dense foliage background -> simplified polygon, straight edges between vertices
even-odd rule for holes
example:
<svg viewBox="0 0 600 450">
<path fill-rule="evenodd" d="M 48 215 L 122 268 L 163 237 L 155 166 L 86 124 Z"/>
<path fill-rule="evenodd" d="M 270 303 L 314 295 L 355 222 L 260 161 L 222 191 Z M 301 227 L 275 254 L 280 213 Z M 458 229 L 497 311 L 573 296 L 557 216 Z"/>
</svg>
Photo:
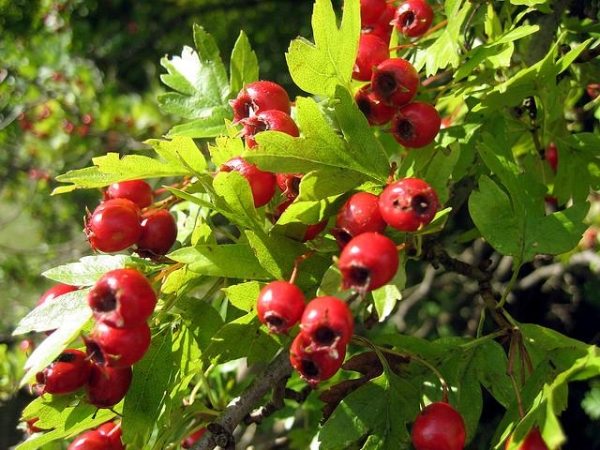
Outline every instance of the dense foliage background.
<svg viewBox="0 0 600 450">
<path fill-rule="evenodd" d="M 512 227 L 500 225 L 493 212 L 511 202 L 496 203 L 499 193 L 517 199 L 516 191 L 532 187 L 517 175 L 513 185 L 492 160 L 484 154 L 471 171 L 464 160 L 440 159 L 438 163 L 453 166 L 433 168 L 416 157 L 415 165 L 428 168 L 427 177 L 461 174 L 447 199 L 454 210 L 442 233 L 423 236 L 423 254 L 408 260 L 402 298 L 384 327 L 372 334 L 374 339 L 392 330 L 429 341 L 493 333 L 495 324 L 485 316 L 480 279 L 453 265 L 456 259 L 493 274 L 491 282 L 494 292 L 505 294 L 506 309 L 516 321 L 547 327 L 590 346 L 599 343 L 600 293 L 597 229 L 600 224 L 600 204 L 596 193 L 600 172 L 596 158 L 599 102 L 594 85 L 600 81 L 598 2 L 528 0 L 507 2 L 433 2 L 440 23 L 452 3 L 461 13 L 456 31 L 449 16 L 449 35 L 435 34 L 420 43 L 422 47 L 409 54 L 430 77 L 422 98 L 438 102 L 436 106 L 453 121 L 437 142 L 448 148 L 479 149 L 480 138 L 490 150 L 505 145 L 514 151 L 500 154 L 536 174 L 559 204 L 546 203 L 547 213 L 561 211 L 570 202 L 591 206 L 581 225 L 567 236 L 557 232 L 542 244 L 547 251 L 536 252 L 533 236 L 526 237 L 529 251 L 515 251 L 506 235 Z M 312 91 L 293 82 L 284 58 L 292 39 L 299 35 L 311 38 L 312 2 L 258 1 L 165 1 L 158 5 L 149 1 L 0 1 L 0 149 L 0 266 L 2 361 L 0 384 L 2 425 L 0 447 L 15 444 L 23 435 L 13 432 L 22 405 L 31 399 L 24 390 L 17 390 L 26 356 L 19 348 L 21 336 L 10 336 L 13 329 L 52 282 L 40 276 L 43 271 L 91 253 L 82 231 L 86 208 L 93 208 L 101 197 L 99 189 L 78 189 L 64 195 L 48 197 L 57 186 L 56 175 L 90 166 L 93 158 L 113 151 L 125 155 L 147 150 L 141 141 L 160 137 L 185 120 L 161 110 L 156 98 L 170 89 L 160 82 L 160 57 L 180 54 L 184 45 L 193 46 L 192 25 L 201 24 L 214 38 L 226 63 L 241 29 L 246 33 L 259 62 L 260 76 L 283 84 L 292 97 Z M 568 441 L 562 448 L 600 448 L 600 379 L 597 374 L 570 381 L 568 390 L 559 390 L 565 411 L 559 416 Z M 483 412 L 469 448 L 487 449 L 501 422 L 505 409 L 493 395 L 482 389 Z M 559 157 L 563 164 L 555 179 L 542 155 L 550 138 L 561 142 Z M 273 418 L 246 438 L 267 442 L 287 434 Z M 312 397 L 305 405 L 303 421 L 310 425 L 319 421 L 321 402 Z M 475 215 L 467 200 L 482 175 L 493 182 L 481 191 Z M 297 428 L 290 435 L 293 448 L 305 448 L 312 435 Z M 225 365 L 217 382 L 232 383 L 235 377 Z M 454 51 L 469 55 L 470 65 L 460 67 Z M 213 404 L 226 404 L 230 390 L 223 388 Z M 560 353 L 569 344 L 561 344 L 547 351 Z M 280 416 L 291 416 L 294 406 L 288 406 Z M 523 210 L 539 209 L 524 201 Z M 388 137 L 382 132 L 379 138 L 389 147 Z M 332 3 L 341 15 L 341 2 Z M 43 448 L 61 448 L 58 443 Z"/>
</svg>

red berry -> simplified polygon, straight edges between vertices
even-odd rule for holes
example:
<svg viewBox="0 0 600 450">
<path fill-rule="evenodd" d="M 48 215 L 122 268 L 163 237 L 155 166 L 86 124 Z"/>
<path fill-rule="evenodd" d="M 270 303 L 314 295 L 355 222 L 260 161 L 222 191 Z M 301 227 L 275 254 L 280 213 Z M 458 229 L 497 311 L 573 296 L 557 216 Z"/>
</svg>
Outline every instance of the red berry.
<svg viewBox="0 0 600 450">
<path fill-rule="evenodd" d="M 546 150 L 545 151 L 545 158 L 553 171 L 554 172 L 556 173 L 558 164 L 558 153 L 556 144 L 554 142 L 550 142 L 547 146 Z"/>
<path fill-rule="evenodd" d="M 118 368 L 125 368 L 130 366 L 141 360 L 149 348 L 151 340 L 151 330 L 146 322 L 134 328 L 114 328 L 103 322 L 97 322 L 89 335 L 85 340 L 88 353 L 95 362 Z"/>
<path fill-rule="evenodd" d="M 125 199 L 119 198 L 108 200 L 100 204 L 86 220 L 85 229 L 87 237 L 92 249 L 108 253 L 121 251 L 131 246 L 138 240 L 140 233 L 140 215 L 139 208 L 132 201 Z"/>
<path fill-rule="evenodd" d="M 66 349 L 47 367 L 43 371 L 36 373 L 36 380 L 43 388 L 43 393 L 49 393 L 54 395 L 67 394 L 73 393 L 85 385 L 89 380 L 91 369 L 91 363 L 86 353 L 76 349 Z"/>
<path fill-rule="evenodd" d="M 241 121 L 244 125 L 242 134 L 249 148 L 254 148 L 258 145 L 255 140 L 255 135 L 263 131 L 279 131 L 295 137 L 299 137 L 299 130 L 294 120 L 287 113 L 275 109 L 262 111 Z"/>
<path fill-rule="evenodd" d="M 88 294 L 88 303 L 94 314 L 95 319 L 113 327 L 124 328 L 133 328 L 145 323 L 153 312 L 157 302 L 157 297 L 148 279 L 139 271 L 129 268 L 122 268 L 109 271 L 102 275 L 90 290 Z"/>
<path fill-rule="evenodd" d="M 389 58 L 378 65 L 373 71 L 371 82 L 372 90 L 375 96 L 382 101 L 390 105 L 397 106 L 401 106 L 408 103 L 416 96 L 420 81 L 418 73 L 412 64 L 406 60 L 401 58 Z"/>
<path fill-rule="evenodd" d="M 288 198 L 292 199 L 296 198 L 299 194 L 299 188 L 302 174 L 277 173 L 276 176 L 276 181 L 278 186 L 284 195 Z"/>
<path fill-rule="evenodd" d="M 387 225 L 381 216 L 379 209 L 379 197 L 373 194 L 366 192 L 359 192 L 352 195 L 345 203 L 339 211 L 336 217 L 335 225 L 338 232 L 338 242 L 343 237 L 344 245 L 353 237 L 366 232 L 375 232 L 379 233 L 383 232 Z"/>
<path fill-rule="evenodd" d="M 267 110 L 279 110 L 289 115 L 291 109 L 289 96 L 283 87 L 276 83 L 269 81 L 257 81 L 248 84 L 240 91 L 235 99 L 230 102 L 234 111 L 234 121 L 238 122 L 243 119 Z"/>
<path fill-rule="evenodd" d="M 418 37 L 423 35 L 430 27 L 433 20 L 434 12 L 430 5 L 424 0 L 406 0 L 397 7 L 395 14 L 394 27 L 406 37 Z"/>
<path fill-rule="evenodd" d="M 416 178 L 406 178 L 397 181 L 387 186 L 381 194 L 379 200 L 379 204 L 380 212 L 384 220 L 392 227 L 405 232 L 413 232 L 430 223 L 435 216 L 439 208 L 439 201 L 435 191 L 426 181 Z"/>
<path fill-rule="evenodd" d="M 132 180 L 128 181 L 124 181 L 112 184 L 107 188 L 106 195 L 107 199 L 124 198 L 133 202 L 141 209 L 146 207 L 152 204 L 154 195 L 152 187 L 144 180 Z"/>
<path fill-rule="evenodd" d="M 391 129 L 392 134 L 396 141 L 407 148 L 419 148 L 424 147 L 433 142 L 439 131 L 441 126 L 441 117 L 435 107 L 428 103 L 415 101 L 400 107 L 392 118 Z"/>
<path fill-rule="evenodd" d="M 181 447 L 185 449 L 189 449 L 190 448 L 197 442 L 198 442 L 205 433 L 206 432 L 206 428 L 200 428 L 200 429 L 193 433 L 182 441 L 181 443 Z"/>
<path fill-rule="evenodd" d="M 351 340 L 354 329 L 354 319 L 351 310 L 345 302 L 338 298 L 330 296 L 321 296 L 313 299 L 307 304 L 300 320 L 301 333 L 311 341 L 314 349 L 334 348 L 339 343 L 344 346 Z"/>
<path fill-rule="evenodd" d="M 141 232 L 137 244 L 136 252 L 142 256 L 149 257 L 166 255 L 176 240 L 178 231 L 175 219 L 169 211 L 161 209 L 153 211 L 141 221 Z"/>
<path fill-rule="evenodd" d="M 361 34 L 359 42 L 358 51 L 352 75 L 354 79 L 362 81 L 367 81 L 371 80 L 373 69 L 382 62 L 390 57 L 390 54 L 388 44 L 375 34 Z"/>
<path fill-rule="evenodd" d="M 255 207 L 260 207 L 265 205 L 274 197 L 276 190 L 276 178 L 274 173 L 260 170 L 257 166 L 249 163 L 241 157 L 234 157 L 221 166 L 220 171 L 227 172 L 236 171 L 242 175 L 249 183 L 252 194 Z"/>
<path fill-rule="evenodd" d="M 358 107 L 365 116 L 371 126 L 378 126 L 390 122 L 396 112 L 397 108 L 389 105 L 377 98 L 372 91 L 370 84 L 361 87 L 356 93 L 354 97 Z"/>
<path fill-rule="evenodd" d="M 386 0 L 360 0 L 360 6 L 361 22 L 363 25 L 376 23 L 381 16 L 384 12 L 387 6 Z"/>
<path fill-rule="evenodd" d="M 549 448 L 543 439 L 538 427 L 531 429 L 525 438 L 519 446 L 514 450 L 549 450 Z M 512 441 L 512 434 L 506 442 L 505 449 L 508 450 Z"/>
<path fill-rule="evenodd" d="M 589 96 L 592 100 L 596 98 L 600 95 L 600 84 L 598 83 L 591 83 L 586 86 L 586 91 Z"/>
<path fill-rule="evenodd" d="M 27 434 L 31 434 L 40 432 L 44 431 L 43 429 L 39 428 L 34 424 L 39 421 L 39 417 L 34 417 L 34 418 L 26 420 L 26 432 Z"/>
<path fill-rule="evenodd" d="M 417 416 L 412 428 L 412 442 L 416 450 L 462 450 L 466 439 L 466 431 L 464 421 L 460 413 L 447 403 L 443 402 L 434 402 L 423 409 Z"/>
<path fill-rule="evenodd" d="M 275 281 L 266 285 L 261 291 L 258 297 L 257 304 L 257 312 L 259 320 L 268 327 L 271 332 L 276 333 L 285 333 L 300 320 L 305 306 L 305 300 L 303 292 L 295 285 L 286 281 Z"/>
<path fill-rule="evenodd" d="M 98 433 L 108 438 L 108 443 L 110 446 L 110 450 L 124 450 L 125 447 L 121 439 L 122 434 L 122 430 L 119 422 L 109 421 L 99 426 L 96 430 Z"/>
<path fill-rule="evenodd" d="M 47 302 L 51 301 L 55 298 L 67 293 L 72 292 L 78 290 L 78 287 L 69 285 L 67 284 L 61 283 L 56 285 L 55 285 L 50 288 L 43 293 L 41 297 L 37 300 L 36 306 L 39 306 Z"/>
<path fill-rule="evenodd" d="M 377 36 L 387 44 L 389 44 L 393 29 L 392 21 L 394 20 L 395 9 L 392 4 L 388 4 L 381 15 L 377 19 L 376 21 L 369 23 L 363 22 L 361 26 L 361 34 L 372 34 Z"/>
<path fill-rule="evenodd" d="M 93 363 L 90 377 L 85 389 L 88 402 L 93 405 L 99 408 L 111 408 L 122 400 L 125 396 L 130 386 L 132 380 L 133 374 L 131 367 L 123 368 L 119 368 Z"/>
<path fill-rule="evenodd" d="M 343 289 L 356 289 L 362 294 L 385 285 L 391 281 L 396 273 L 399 264 L 398 249 L 392 240 L 381 234 L 373 232 L 365 232 L 351 239 L 343 249 L 339 258 L 338 265 L 343 278 Z"/>
<path fill-rule="evenodd" d="M 293 340 L 290 350 L 290 361 L 292 366 L 298 373 L 302 379 L 314 387 L 321 381 L 327 380 L 336 374 L 340 368 L 344 360 L 346 352 L 346 345 L 338 341 L 330 347 L 324 348 L 315 348 L 313 343 L 309 336 L 301 332 Z"/>
<path fill-rule="evenodd" d="M 95 430 L 90 430 L 80 435 L 72 441 L 67 450 L 114 450 L 110 443 L 108 437 L 99 433 Z"/>
</svg>

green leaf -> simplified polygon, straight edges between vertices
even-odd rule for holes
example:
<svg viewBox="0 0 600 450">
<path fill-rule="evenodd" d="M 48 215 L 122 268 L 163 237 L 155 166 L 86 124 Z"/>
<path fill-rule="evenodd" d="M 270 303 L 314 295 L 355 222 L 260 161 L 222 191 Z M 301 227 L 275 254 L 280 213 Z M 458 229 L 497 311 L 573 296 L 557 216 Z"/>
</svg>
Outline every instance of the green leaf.
<svg viewBox="0 0 600 450">
<path fill-rule="evenodd" d="M 174 114 L 193 121 L 181 127 L 174 128 L 168 133 L 167 137 L 182 135 L 193 138 L 209 138 L 221 134 L 225 134 L 225 119 L 231 118 L 232 114 L 228 101 L 230 94 L 230 85 L 225 68 L 215 41 L 202 27 L 194 24 L 194 41 L 197 51 L 189 47 L 184 47 L 181 56 L 175 56 L 170 59 L 166 57 L 161 59 L 161 64 L 169 73 L 161 75 L 161 80 L 169 87 L 176 91 L 163 94 L 158 97 L 160 107 L 167 113 Z"/>
<path fill-rule="evenodd" d="M 235 170 L 231 172 L 219 172 L 214 179 L 213 183 L 213 187 L 217 195 L 219 195 L 227 206 L 228 211 L 227 216 L 233 220 L 239 225 L 251 228 L 260 228 L 259 216 L 255 207 L 252 192 L 248 180 Z"/>
<path fill-rule="evenodd" d="M 248 357 L 248 365 L 257 362 L 269 362 L 280 348 L 280 344 L 273 339 L 262 325 L 256 316 L 256 313 L 249 313 L 231 322 L 227 323 L 213 336 L 211 344 L 207 347 L 202 356 L 203 360 L 215 364 L 230 361 L 244 357 Z"/>
<path fill-rule="evenodd" d="M 244 158 L 265 170 L 280 173 L 307 173 L 314 170 L 328 172 L 333 176 L 339 177 L 343 170 L 344 176 L 354 180 L 348 185 L 358 185 L 367 180 L 385 184 L 389 170 L 387 159 L 380 145 L 372 140 L 372 130 L 365 130 L 371 137 L 359 137 L 357 132 L 349 129 L 357 125 L 359 133 L 363 129 L 360 124 L 365 118 L 357 119 L 358 111 L 349 96 L 340 88 L 340 98 L 335 107 L 336 114 L 341 118 L 341 123 L 344 127 L 344 135 L 352 137 L 350 142 L 336 133 L 314 99 L 298 97 L 296 104 L 298 125 L 303 131 L 303 137 L 296 138 L 280 132 L 266 131 L 256 136 L 258 147 L 244 154 Z M 375 146 L 367 148 L 363 147 L 372 142 Z"/>
<path fill-rule="evenodd" d="M 121 158 L 118 153 L 109 153 L 92 159 L 94 166 L 68 172 L 57 177 L 57 181 L 64 183 L 71 183 L 70 185 L 57 187 L 52 194 L 66 193 L 78 188 L 99 188 L 114 183 L 127 180 L 155 178 L 177 176 L 194 175 L 205 170 L 206 164 L 204 157 L 192 139 L 184 137 L 176 137 L 172 140 L 151 140 L 147 141 L 162 158 L 158 159 L 140 155 L 128 155 Z"/>
<path fill-rule="evenodd" d="M 406 417 L 414 418 L 418 412 L 419 400 L 416 389 L 404 380 L 391 373 L 386 373 L 371 380 L 345 397 L 319 432 L 320 448 L 324 450 L 371 449 L 388 449 L 409 448 L 410 438 L 406 424 Z"/>
<path fill-rule="evenodd" d="M 75 286 L 91 286 L 103 275 L 109 271 L 125 267 L 132 259 L 128 256 L 124 255 L 94 255 L 80 258 L 79 262 L 65 264 L 48 270 L 42 273 L 42 275 L 55 281 Z"/>
<path fill-rule="evenodd" d="M 255 281 L 247 282 L 233 285 L 223 289 L 230 303 L 238 309 L 249 313 L 255 309 L 258 296 L 263 285 Z"/>
<path fill-rule="evenodd" d="M 171 260 L 187 264 L 190 270 L 199 274 L 217 277 L 248 279 L 270 279 L 270 275 L 262 268 L 258 262 L 251 246 L 247 244 L 226 244 L 222 245 L 200 245 L 193 247 L 186 247 L 176 250 L 168 255 Z"/>
<path fill-rule="evenodd" d="M 247 84 L 258 80 L 259 74 L 259 68 L 257 56 L 252 49 L 247 36 L 244 32 L 240 32 L 240 34 L 234 45 L 231 56 L 230 69 L 230 91 L 234 94 L 238 92 Z"/>
<path fill-rule="evenodd" d="M 340 27 L 338 28 L 337 19 L 330 0 L 315 0 L 312 18 L 312 25 L 314 40 L 314 44 L 305 39 L 300 37 L 292 41 L 286 55 L 286 59 L 292 79 L 300 89 L 312 94 L 332 97 L 338 84 L 348 86 L 351 80 L 351 76 L 357 52 L 360 29 L 360 5 L 358 0 L 349 0 L 345 2 Z"/>
<path fill-rule="evenodd" d="M 142 360 L 135 364 L 133 368 L 133 379 L 124 401 L 122 425 L 123 433 L 123 441 L 130 444 L 135 443 L 137 448 L 144 448 L 149 440 L 152 431 L 162 411 L 164 400 L 170 389 L 169 385 L 174 375 L 175 367 L 173 363 L 172 348 L 172 336 L 169 328 L 166 331 L 157 335 L 153 335 L 150 347 Z"/>
</svg>

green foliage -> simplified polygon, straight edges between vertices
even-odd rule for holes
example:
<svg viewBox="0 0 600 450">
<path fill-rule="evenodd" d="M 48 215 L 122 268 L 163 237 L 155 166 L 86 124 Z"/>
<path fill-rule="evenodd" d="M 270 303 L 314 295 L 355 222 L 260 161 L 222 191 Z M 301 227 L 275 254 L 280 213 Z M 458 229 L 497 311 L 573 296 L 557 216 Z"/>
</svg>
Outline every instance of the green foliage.
<svg viewBox="0 0 600 450">
<path fill-rule="evenodd" d="M 295 449 L 314 441 L 324 449 L 386 449 L 410 447 L 410 425 L 422 404 L 447 399 L 464 416 L 468 440 L 479 447 L 500 448 L 513 432 L 513 448 L 536 425 L 552 448 L 563 444 L 567 438 L 561 424 L 571 383 L 592 380 L 600 375 L 598 347 L 542 325 L 513 318 L 509 303 L 524 269 L 543 259 L 568 262 L 589 224 L 589 192 L 599 190 L 597 122 L 588 129 L 576 129 L 569 119 L 570 107 L 581 98 L 586 62 L 581 55 L 598 43 L 595 35 L 563 26 L 546 36 L 538 17 L 550 12 L 546 1 L 517 1 L 487 4 L 453 0 L 436 9 L 437 29 L 420 39 L 402 43 L 393 55 L 409 59 L 425 76 L 418 99 L 431 102 L 450 123 L 428 147 L 412 150 L 400 147 L 382 128 L 370 126 L 352 96 L 362 84 L 351 79 L 360 31 L 360 1 L 346 0 L 340 22 L 331 0 L 315 0 L 312 18 L 313 42 L 301 37 L 293 40 L 286 55 L 290 76 L 305 94 L 295 98 L 292 115 L 301 132 L 298 138 L 274 130 L 258 133 L 256 148 L 248 149 L 234 124 L 229 102 L 246 83 L 259 79 L 259 62 L 245 33 L 239 33 L 227 68 L 214 38 L 200 25 L 193 26 L 194 49 L 185 46 L 180 56 L 163 57 L 165 92 L 157 97 L 163 111 L 187 121 L 173 125 L 164 139 L 149 139 L 135 154 L 107 151 L 57 177 L 54 195 L 101 188 L 118 181 L 147 178 L 167 192 L 154 206 L 169 208 L 178 218 L 178 241 L 166 258 L 152 259 L 122 255 L 87 256 L 44 271 L 46 278 L 83 287 L 34 309 L 20 321 L 15 334 L 57 329 L 28 358 L 21 384 L 26 384 L 67 346 L 89 331 L 91 314 L 86 300 L 87 290 L 107 269 L 136 267 L 149 277 L 160 299 L 151 320 L 152 346 L 135 368 L 133 383 L 123 402 L 111 410 L 94 410 L 80 393 L 62 397 L 45 395 L 33 401 L 22 414 L 25 419 L 37 417 L 44 434 L 30 436 L 17 450 L 34 449 L 72 436 L 122 414 L 123 441 L 133 448 L 175 448 L 192 428 L 236 427 L 263 402 L 276 411 L 274 416 L 259 419 L 284 424 Z M 325 221 L 329 231 L 343 202 L 355 191 L 381 192 L 392 178 L 422 177 L 434 187 L 443 206 L 432 223 L 415 233 L 385 232 L 397 243 L 402 261 L 392 282 L 362 298 L 343 288 L 337 262 L 339 247 L 328 231 L 309 242 L 299 239 L 307 226 Z M 357 333 L 349 347 L 345 365 L 331 380 L 320 383 L 301 410 L 282 394 L 304 386 L 284 363 L 297 327 L 284 336 L 272 335 L 258 319 L 254 302 L 266 281 L 293 279 L 308 298 L 330 294 L 348 300 L 356 319 Z M 239 173 L 219 171 L 221 163 L 240 155 L 266 172 L 303 174 L 297 197 L 274 224 L 273 217 L 285 196 L 281 193 L 265 207 L 255 208 L 249 183 Z M 504 410 L 486 437 L 479 428 L 490 399 Z M 473 249 L 485 242 L 494 258 L 509 262 L 508 277 L 488 259 L 476 263 Z M 543 155 L 549 142 L 558 144 L 560 165 L 555 174 Z M 551 49 L 539 60 L 525 65 L 524 56 L 546 44 Z M 590 416 L 597 414 L 596 386 L 583 403 Z M 432 288 L 433 268 L 441 268 L 449 283 Z M 454 297 L 456 290 L 467 292 L 471 302 L 462 305 Z M 416 315 L 406 311 L 425 296 Z M 324 418 L 316 412 L 324 404 Z"/>
</svg>

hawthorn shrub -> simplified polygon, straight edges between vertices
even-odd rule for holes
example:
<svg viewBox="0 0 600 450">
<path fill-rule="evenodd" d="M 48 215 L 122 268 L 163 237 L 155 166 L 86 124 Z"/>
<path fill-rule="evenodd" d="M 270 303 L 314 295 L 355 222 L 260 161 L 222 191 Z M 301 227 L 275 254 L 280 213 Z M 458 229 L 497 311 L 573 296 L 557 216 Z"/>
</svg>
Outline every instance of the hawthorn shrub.
<svg viewBox="0 0 600 450">
<path fill-rule="evenodd" d="M 161 138 L 146 140 L 144 150 L 124 155 L 112 152 L 93 158 L 93 166 L 60 174 L 54 194 L 66 194 L 77 189 L 102 189 L 129 180 L 148 180 L 156 187 L 150 204 L 141 208 L 130 201 L 118 202 L 134 225 L 111 218 L 112 233 L 130 235 L 114 253 L 97 252 L 46 271 L 44 277 L 77 288 L 43 303 L 22 319 L 14 333 L 49 332 L 26 361 L 22 383 L 40 394 L 22 413 L 32 435 L 16 449 L 26 450 L 71 440 L 94 428 L 94 439 L 134 449 L 274 448 L 371 449 L 419 448 L 428 438 L 414 435 L 428 426 L 414 421 L 432 409 L 443 411 L 434 429 L 455 426 L 450 448 L 517 448 L 531 432 L 553 450 L 573 441 L 561 427 L 570 385 L 593 380 L 600 375 L 600 355 L 592 337 L 576 339 L 534 320 L 520 322 L 511 313 L 516 291 L 525 289 L 537 267 L 566 267 L 594 247 L 599 174 L 596 94 L 590 87 L 597 81 L 597 23 L 573 3 L 536 0 L 484 3 L 456 0 L 432 3 L 432 25 L 406 36 L 390 22 L 401 2 L 385 4 L 375 22 L 365 23 L 367 2 L 347 0 L 338 11 L 329 0 L 315 0 L 312 18 L 313 37 L 293 39 L 286 54 L 290 77 L 304 94 L 290 99 L 290 109 L 270 97 L 238 101 L 247 86 L 260 80 L 258 61 L 245 34 L 240 32 L 227 67 L 212 36 L 200 25 L 193 26 L 194 48 L 184 47 L 181 55 L 162 58 L 162 81 L 169 90 L 157 99 L 163 112 L 182 119 Z M 41 373 L 58 372 L 66 348 L 85 351 L 94 370 L 83 388 L 66 394 L 45 393 Z M 371 79 L 353 79 L 361 34 L 376 33 L 389 45 L 391 62 L 373 62 Z M 155 293 L 125 295 L 126 285 L 98 288 L 102 276 L 125 268 L 145 277 Z M 126 297 L 155 310 L 134 326 L 105 319 L 132 307 Z M 138 224 L 160 212 L 164 219 L 150 246 L 140 244 Z M 295 287 L 293 312 L 287 311 L 288 289 L 263 290 L 276 280 Z M 357 193 L 369 193 L 369 212 L 345 205 Z M 491 409 L 502 410 L 492 432 L 483 433 L 480 425 Z M 444 308 L 418 310 L 414 307 L 426 295 L 444 302 Z M 441 310 L 455 312 L 454 323 L 430 320 Z M 436 292 L 434 279 L 442 275 L 455 290 Z M 256 313 L 258 297 L 269 307 L 270 319 Z M 403 139 L 424 132 L 428 138 L 403 147 Z M 303 296 L 309 306 L 300 314 L 297 299 Z M 93 227 L 109 228 L 99 213 Z M 360 76 L 370 66 L 363 51 Z M 405 114 L 405 105 L 416 105 L 414 115 Z M 589 398 L 586 411 L 593 415 L 594 401 Z M 449 433 L 436 436 L 439 446 Z M 95 229 L 85 226 L 90 241 Z M 100 431 L 107 421 L 112 432 Z"/>
</svg>

